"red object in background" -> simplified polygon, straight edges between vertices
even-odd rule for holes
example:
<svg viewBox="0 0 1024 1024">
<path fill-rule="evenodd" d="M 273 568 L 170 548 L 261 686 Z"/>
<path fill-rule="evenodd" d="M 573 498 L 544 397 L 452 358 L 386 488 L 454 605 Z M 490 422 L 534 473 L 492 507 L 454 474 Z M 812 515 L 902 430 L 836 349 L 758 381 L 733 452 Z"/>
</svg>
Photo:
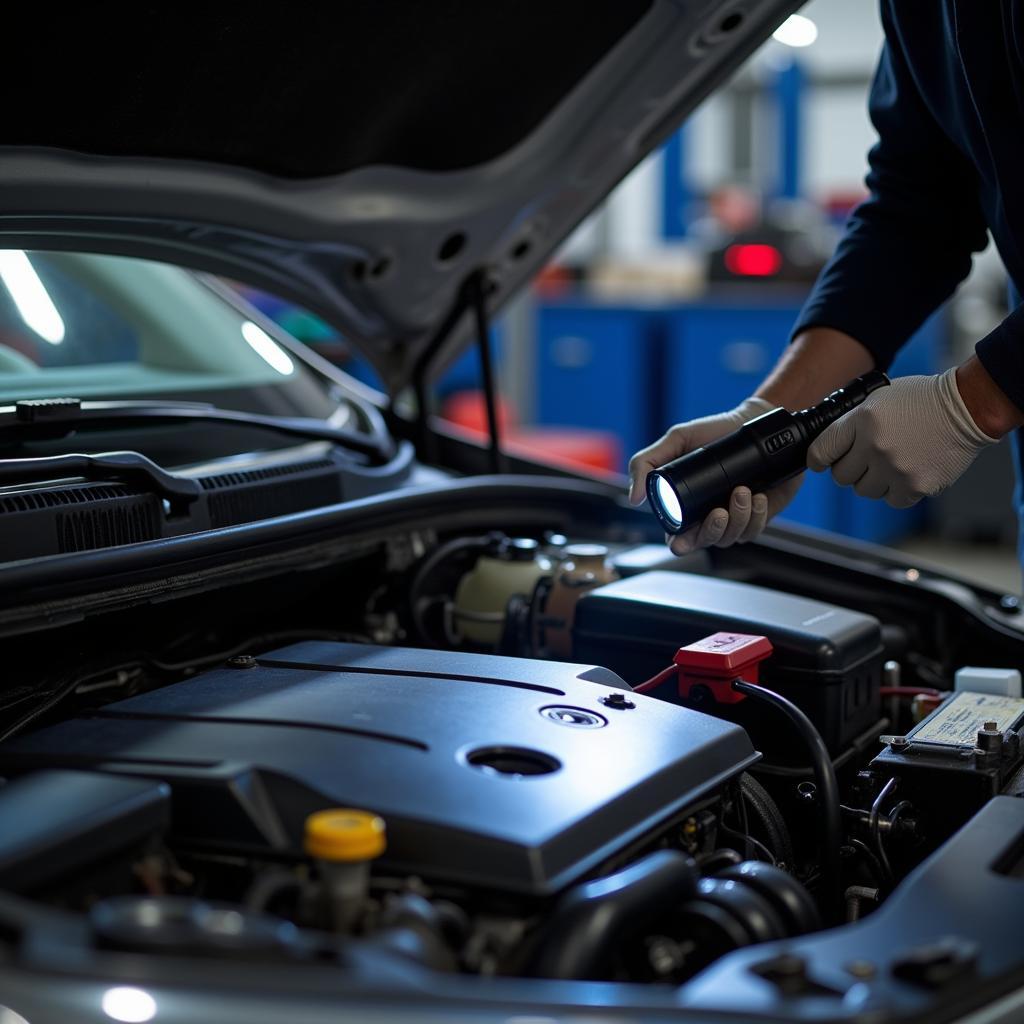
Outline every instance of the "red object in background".
<svg viewBox="0 0 1024 1024">
<path fill-rule="evenodd" d="M 538 296 L 547 299 L 560 298 L 570 293 L 579 285 L 579 274 L 571 268 L 555 263 L 548 263 L 533 280 L 533 289 Z"/>
<path fill-rule="evenodd" d="M 738 243 L 728 247 L 724 254 L 724 263 L 728 271 L 738 276 L 766 277 L 775 275 L 781 270 L 783 261 L 781 252 L 775 246 L 758 243 Z"/>
<path fill-rule="evenodd" d="M 767 637 L 728 632 L 719 632 L 678 650 L 673 659 L 679 674 L 678 685 L 680 698 L 688 699 L 692 688 L 698 685 L 706 687 L 718 703 L 736 703 L 745 699 L 745 695 L 732 689 L 732 682 L 737 679 L 757 684 L 759 677 L 759 664 L 771 655 L 773 648 Z"/>
<path fill-rule="evenodd" d="M 506 449 L 510 452 L 551 464 L 561 465 L 571 469 L 599 470 L 610 473 L 620 472 L 623 464 L 621 444 L 618 438 L 613 434 L 579 428 L 539 427 L 513 429 L 508 432 Z"/>
<path fill-rule="evenodd" d="M 444 402 L 441 414 L 443 419 L 478 434 L 486 436 L 488 432 L 486 406 L 482 393 L 478 391 L 461 391 L 451 395 Z M 499 429 L 505 436 L 516 423 L 516 418 L 510 406 L 498 395 L 495 402 Z"/>
<path fill-rule="evenodd" d="M 497 404 L 498 422 L 504 448 L 511 453 L 575 469 L 594 469 L 607 472 L 617 472 L 622 466 L 622 454 L 620 440 L 610 433 L 575 428 L 549 427 L 526 428 L 518 426 L 513 408 L 499 398 Z M 444 403 L 441 417 L 480 438 L 486 438 L 488 431 L 485 403 L 482 394 L 476 390 L 454 393 Z"/>
</svg>

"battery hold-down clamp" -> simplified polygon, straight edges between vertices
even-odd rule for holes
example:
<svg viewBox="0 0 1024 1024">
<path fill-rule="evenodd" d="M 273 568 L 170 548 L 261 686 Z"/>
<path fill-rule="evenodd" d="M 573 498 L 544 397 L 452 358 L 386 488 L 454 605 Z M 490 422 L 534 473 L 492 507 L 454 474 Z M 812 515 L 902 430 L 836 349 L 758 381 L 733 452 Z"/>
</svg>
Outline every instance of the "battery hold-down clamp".
<svg viewBox="0 0 1024 1024">
<path fill-rule="evenodd" d="M 718 632 L 679 649 L 675 655 L 671 666 L 648 681 L 636 687 L 636 692 L 647 693 L 660 689 L 673 675 L 677 677 L 678 698 L 689 703 L 694 687 L 702 687 L 720 704 L 734 704 L 746 699 L 746 695 L 733 688 L 735 680 L 758 684 L 760 663 L 770 656 L 773 650 L 771 643 L 766 637 L 730 632 Z"/>
</svg>

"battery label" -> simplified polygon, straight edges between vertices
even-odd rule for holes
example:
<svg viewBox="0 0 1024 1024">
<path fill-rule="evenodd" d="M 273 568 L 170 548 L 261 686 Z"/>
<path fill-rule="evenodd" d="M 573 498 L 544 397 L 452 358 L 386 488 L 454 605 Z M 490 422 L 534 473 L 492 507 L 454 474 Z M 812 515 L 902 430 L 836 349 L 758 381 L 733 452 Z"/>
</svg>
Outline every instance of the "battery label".
<svg viewBox="0 0 1024 1024">
<path fill-rule="evenodd" d="M 959 747 L 975 747 L 976 735 L 986 722 L 995 722 L 1000 731 L 1007 731 L 1024 713 L 1024 699 L 979 693 L 961 692 L 943 704 L 910 735 L 911 741 Z"/>
</svg>

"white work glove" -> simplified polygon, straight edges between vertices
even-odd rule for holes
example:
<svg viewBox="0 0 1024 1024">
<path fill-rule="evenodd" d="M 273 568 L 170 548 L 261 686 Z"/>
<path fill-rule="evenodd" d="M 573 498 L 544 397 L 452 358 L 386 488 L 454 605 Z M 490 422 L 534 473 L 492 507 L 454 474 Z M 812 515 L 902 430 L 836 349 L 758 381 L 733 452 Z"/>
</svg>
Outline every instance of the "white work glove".
<svg viewBox="0 0 1024 1024">
<path fill-rule="evenodd" d="M 860 405 L 828 427 L 809 448 L 808 467 L 818 473 L 831 466 L 834 480 L 842 486 L 853 486 L 856 494 L 875 499 L 883 498 L 891 507 L 908 508 L 925 496 L 935 495 L 953 483 L 968 467 L 982 449 L 997 441 L 978 428 L 966 407 L 958 389 L 955 368 L 934 376 L 912 376 L 894 379 L 890 385 L 876 390 Z"/>
<path fill-rule="evenodd" d="M 750 541 L 762 532 L 768 520 L 786 506 L 796 493 L 802 480 L 802 474 L 764 493 L 752 494 L 748 487 L 734 488 L 727 508 L 712 509 L 701 523 L 680 534 L 666 538 L 671 550 L 678 556 L 708 546 L 726 547 L 734 543 Z M 640 505 L 646 498 L 645 484 L 648 472 L 670 461 L 731 433 L 739 427 L 776 407 L 764 399 L 751 396 L 731 411 L 698 419 L 674 426 L 658 441 L 635 454 L 629 462 L 631 504 Z"/>
</svg>

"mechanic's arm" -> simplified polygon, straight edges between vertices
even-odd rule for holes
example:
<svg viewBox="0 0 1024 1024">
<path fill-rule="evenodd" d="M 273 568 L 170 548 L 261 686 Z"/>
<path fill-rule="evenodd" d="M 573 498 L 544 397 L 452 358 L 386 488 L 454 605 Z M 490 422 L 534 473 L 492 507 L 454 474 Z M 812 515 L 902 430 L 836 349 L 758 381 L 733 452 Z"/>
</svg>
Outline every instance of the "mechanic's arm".
<svg viewBox="0 0 1024 1024">
<path fill-rule="evenodd" d="M 836 389 L 874 368 L 875 359 L 865 346 L 847 333 L 828 327 L 812 327 L 799 332 L 783 353 L 775 367 L 754 394 L 766 400 L 773 408 L 780 406 L 790 410 L 802 409 L 814 404 Z"/>
<path fill-rule="evenodd" d="M 977 169 L 952 142 L 923 100 L 901 50 L 899 21 L 893 16 L 891 0 L 881 3 L 886 39 L 873 80 L 868 107 L 878 138 L 868 155 L 869 169 L 865 182 L 871 195 L 853 211 L 837 249 L 817 280 L 797 320 L 793 337 L 810 328 L 827 326 L 858 340 L 871 354 L 878 369 L 887 369 L 899 349 L 950 295 L 971 270 L 972 253 L 984 249 L 988 241 L 986 219 L 980 203 Z"/>
<path fill-rule="evenodd" d="M 975 170 L 950 141 L 921 98 L 901 52 L 899 23 L 890 0 L 881 5 L 887 40 L 874 81 L 869 108 L 880 139 L 870 154 L 869 197 L 855 212 L 837 252 L 820 277 L 798 321 L 797 331 L 826 324 L 864 343 L 880 368 L 886 368 L 898 347 L 953 290 L 970 269 L 971 253 L 985 247 L 987 234 Z M 978 452 L 1024 422 L 1024 307 L 1018 307 L 976 347 L 976 356 L 940 375 L 899 378 L 829 428 L 810 448 L 808 464 L 815 471 L 831 467 L 835 480 L 867 497 L 882 498 L 895 507 L 906 507 L 949 486 L 968 468 Z"/>
<path fill-rule="evenodd" d="M 895 378 L 890 386 L 871 394 L 861 405 L 834 423 L 810 446 L 807 465 L 816 472 L 830 467 L 836 483 L 851 487 L 863 497 L 882 499 L 896 508 L 906 508 L 947 488 L 968 468 L 980 451 L 1023 423 L 1024 415 L 995 381 L 977 356 L 971 356 L 964 364 L 938 375 Z"/>
<path fill-rule="evenodd" d="M 972 356 L 960 366 L 938 375 L 897 378 L 825 431 L 809 450 L 808 465 L 817 472 L 830 467 L 837 484 L 852 486 L 862 496 L 885 500 L 895 507 L 907 507 L 946 488 L 962 474 L 982 449 L 1024 423 L 1024 413 L 995 381 L 978 356 Z M 730 412 L 679 425 L 630 461 L 630 500 L 637 505 L 643 500 L 645 478 L 651 469 L 726 434 L 753 417 L 779 405 L 793 410 L 805 407 L 873 367 L 873 357 L 856 339 L 834 329 L 817 327 L 800 333 L 753 397 Z M 799 477 L 760 495 L 740 486 L 731 495 L 728 509 L 715 510 L 688 532 L 669 539 L 671 549 L 679 555 L 703 546 L 724 546 L 756 537 L 772 517 L 791 500 L 800 484 Z M 1020 338 L 1013 353 L 1024 349 L 1024 338 Z"/>
<path fill-rule="evenodd" d="M 794 327 L 793 343 L 755 395 L 730 412 L 673 427 L 660 441 L 636 454 L 630 464 L 632 501 L 643 501 L 643 484 L 649 469 L 719 437 L 775 405 L 803 408 L 872 366 L 886 370 L 898 350 L 971 270 L 971 254 L 987 245 L 987 228 L 980 205 L 975 171 L 926 108 L 901 52 L 899 31 L 886 1 L 881 10 L 887 37 L 872 86 L 868 110 L 880 138 L 869 154 L 870 170 L 866 180 L 871 196 L 855 210 L 834 256 L 822 272 Z M 676 554 L 711 544 L 720 546 L 751 539 L 797 492 L 799 477 L 764 495 L 751 495 L 747 488 L 736 488 L 727 509 L 714 509 L 701 524 L 669 541 Z M 841 445 L 831 450 L 817 450 L 813 468 L 822 468 L 842 458 Z M 1004 339 L 999 351 L 1024 361 L 1024 344 L 1014 347 Z M 893 387 L 871 395 L 892 397 Z M 1018 379 L 1024 391 L 1024 371 Z"/>
</svg>

